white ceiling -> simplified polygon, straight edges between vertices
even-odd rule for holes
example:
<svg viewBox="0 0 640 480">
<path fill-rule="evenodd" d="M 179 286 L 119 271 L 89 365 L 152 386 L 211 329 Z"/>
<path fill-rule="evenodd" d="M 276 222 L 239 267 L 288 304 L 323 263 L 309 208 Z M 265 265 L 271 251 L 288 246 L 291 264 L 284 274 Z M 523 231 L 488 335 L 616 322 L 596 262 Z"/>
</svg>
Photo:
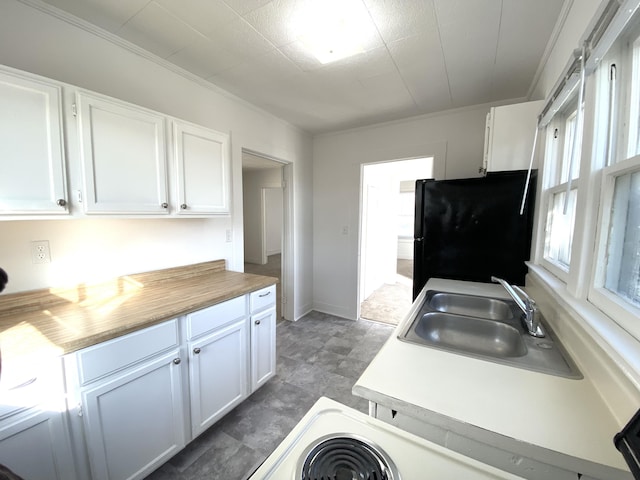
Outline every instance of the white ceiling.
<svg viewBox="0 0 640 480">
<path fill-rule="evenodd" d="M 48 3 L 104 29 L 312 133 L 336 130 L 466 106 L 527 97 L 565 0 L 360 0 L 374 28 L 365 45 L 365 53 L 323 66 L 305 51 L 291 32 L 288 22 L 301 4 L 311 0 L 44 0 Z"/>
</svg>

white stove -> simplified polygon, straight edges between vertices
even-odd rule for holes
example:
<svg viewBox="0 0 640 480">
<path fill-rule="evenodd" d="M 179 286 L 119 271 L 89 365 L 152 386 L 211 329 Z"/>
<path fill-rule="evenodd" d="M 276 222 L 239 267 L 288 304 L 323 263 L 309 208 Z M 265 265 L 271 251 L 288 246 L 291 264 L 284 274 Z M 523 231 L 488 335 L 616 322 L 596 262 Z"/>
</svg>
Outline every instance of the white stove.
<svg viewBox="0 0 640 480">
<path fill-rule="evenodd" d="M 249 480 L 427 480 L 476 480 L 497 479 L 522 480 L 521 478 L 474 460 L 435 444 L 322 396 L 275 450 L 253 474 Z"/>
</svg>

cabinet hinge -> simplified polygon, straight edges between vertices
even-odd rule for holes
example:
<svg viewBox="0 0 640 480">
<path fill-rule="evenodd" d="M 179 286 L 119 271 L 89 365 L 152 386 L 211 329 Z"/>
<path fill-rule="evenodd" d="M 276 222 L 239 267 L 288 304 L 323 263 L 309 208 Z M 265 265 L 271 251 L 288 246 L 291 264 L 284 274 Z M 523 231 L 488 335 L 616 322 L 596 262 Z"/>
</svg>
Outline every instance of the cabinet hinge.
<svg viewBox="0 0 640 480">
<path fill-rule="evenodd" d="M 287 302 L 286 296 L 283 295 L 281 300 L 282 304 L 286 304 Z"/>
<path fill-rule="evenodd" d="M 82 417 L 83 416 L 83 412 L 82 405 L 80 402 L 77 406 L 77 415 L 78 417 Z"/>
<path fill-rule="evenodd" d="M 73 103 L 72 106 L 72 113 L 75 118 L 77 115 L 77 110 L 76 103 Z"/>
<path fill-rule="evenodd" d="M 77 190 L 76 193 L 76 199 L 78 203 L 82 203 L 83 199 L 82 198 L 82 192 L 81 190 Z"/>
<path fill-rule="evenodd" d="M 285 189 L 287 188 L 287 184 L 286 181 L 282 181 L 282 188 Z"/>
</svg>

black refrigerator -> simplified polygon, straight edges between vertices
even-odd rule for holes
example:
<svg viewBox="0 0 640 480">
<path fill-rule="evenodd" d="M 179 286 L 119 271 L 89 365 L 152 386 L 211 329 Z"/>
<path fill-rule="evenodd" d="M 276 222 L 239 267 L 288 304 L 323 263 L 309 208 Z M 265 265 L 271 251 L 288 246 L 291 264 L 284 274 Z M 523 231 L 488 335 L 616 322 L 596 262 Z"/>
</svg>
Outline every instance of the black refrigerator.
<svg viewBox="0 0 640 480">
<path fill-rule="evenodd" d="M 525 262 L 530 255 L 537 174 L 535 170 L 531 172 L 524 211 L 520 213 L 528 172 L 520 171 L 492 172 L 483 177 L 452 180 L 416 180 L 413 283 L 413 298 L 416 298 L 428 280 L 432 277 L 490 283 L 491 275 L 500 277 L 512 284 L 523 285 L 527 269 Z"/>
</svg>

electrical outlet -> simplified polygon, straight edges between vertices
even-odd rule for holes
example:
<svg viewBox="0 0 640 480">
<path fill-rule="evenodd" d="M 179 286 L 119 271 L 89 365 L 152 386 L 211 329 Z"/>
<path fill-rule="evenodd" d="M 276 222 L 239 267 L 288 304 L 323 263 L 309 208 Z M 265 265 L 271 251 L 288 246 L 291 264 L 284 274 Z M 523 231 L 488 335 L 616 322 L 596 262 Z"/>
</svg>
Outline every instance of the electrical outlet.
<svg viewBox="0 0 640 480">
<path fill-rule="evenodd" d="M 49 242 L 46 240 L 42 240 L 38 241 L 31 241 L 31 248 L 32 264 L 42 264 L 51 262 Z"/>
</svg>

